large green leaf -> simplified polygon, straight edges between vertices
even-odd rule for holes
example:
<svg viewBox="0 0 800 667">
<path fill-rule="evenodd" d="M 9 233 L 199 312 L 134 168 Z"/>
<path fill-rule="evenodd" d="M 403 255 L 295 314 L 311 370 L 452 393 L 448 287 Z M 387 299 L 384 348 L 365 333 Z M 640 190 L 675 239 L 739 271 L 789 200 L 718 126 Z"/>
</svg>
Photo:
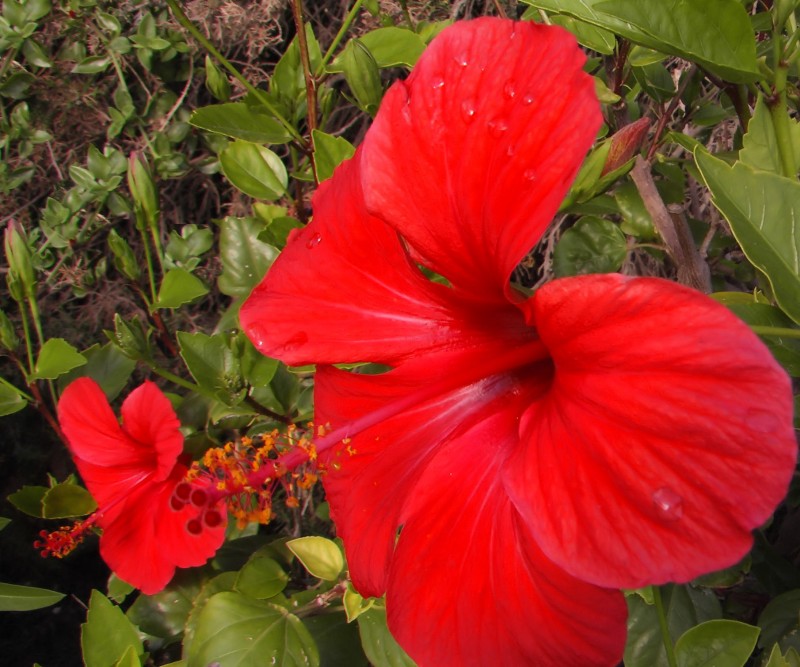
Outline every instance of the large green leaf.
<svg viewBox="0 0 800 667">
<path fill-rule="evenodd" d="M 109 343 L 103 346 L 97 344 L 81 352 L 87 360 L 86 364 L 60 377 L 58 381 L 59 388 L 63 390 L 68 384 L 79 377 L 91 377 L 100 385 L 109 400 L 114 400 L 122 390 L 128 381 L 136 366 L 136 362 L 123 354 L 117 346 Z"/>
<path fill-rule="evenodd" d="M 781 594 L 774 598 L 764 609 L 758 619 L 758 625 L 762 631 L 758 646 L 766 647 L 783 639 L 787 634 L 800 632 L 800 589 L 795 589 Z"/>
<path fill-rule="evenodd" d="M 289 580 L 287 573 L 277 561 L 260 553 L 255 553 L 238 573 L 235 585 L 236 590 L 252 598 L 262 600 L 273 597 L 284 590 Z"/>
<path fill-rule="evenodd" d="M 629 612 L 627 642 L 624 655 L 624 663 L 626 667 L 669 667 L 655 606 L 644 601 L 639 595 L 634 594 L 627 597 Z M 662 588 L 662 595 L 670 636 L 674 642 L 690 628 L 702 622 L 721 617 L 721 610 L 719 602 L 713 593 L 707 589 L 696 589 L 689 586 L 668 585 Z"/>
<path fill-rule="evenodd" d="M 259 283 L 278 254 L 276 247 L 257 239 L 264 226 L 252 218 L 239 218 L 227 217 L 220 222 L 220 254 L 223 270 L 218 282 L 219 290 L 228 296 L 237 297 L 247 296 L 255 285 Z"/>
<path fill-rule="evenodd" d="M 78 517 L 91 513 L 97 508 L 97 504 L 89 492 L 84 488 L 73 483 L 63 482 L 48 489 L 41 498 L 42 516 L 49 519 Z"/>
<path fill-rule="evenodd" d="M 50 606 L 57 603 L 64 597 L 63 593 L 45 589 L 0 582 L 0 611 L 28 611 Z"/>
<path fill-rule="evenodd" d="M 205 581 L 200 570 L 179 570 L 176 576 L 165 590 L 153 595 L 139 595 L 125 614 L 143 632 L 149 635 L 167 640 L 181 636 L 194 603 Z"/>
<path fill-rule="evenodd" d="M 114 664 L 123 657 L 130 647 L 133 647 L 137 655 L 143 655 L 143 646 L 137 630 L 120 609 L 97 590 L 92 590 L 86 624 L 81 625 L 81 643 L 85 667 L 107 667 Z"/>
<path fill-rule="evenodd" d="M 695 159 L 705 182 L 711 192 L 714 203 L 730 224 L 733 233 L 751 263 L 767 275 L 779 306 L 796 322 L 800 324 L 800 234 L 797 229 L 800 219 L 800 183 L 771 173 L 755 170 L 741 163 L 731 166 L 701 150 L 695 150 Z"/>
<path fill-rule="evenodd" d="M 328 613 L 305 617 L 303 621 L 318 646 L 321 658 L 321 667 L 370 667 L 362 648 L 357 625 L 348 623 L 346 616 L 340 613 Z"/>
<path fill-rule="evenodd" d="M 364 651 L 371 664 L 375 667 L 415 667 L 416 663 L 409 657 L 396 641 L 389 631 L 386 620 L 386 610 L 376 605 L 359 615 L 357 621 Z"/>
<path fill-rule="evenodd" d="M 553 255 L 553 268 L 556 275 L 560 277 L 592 273 L 607 273 L 619 270 L 627 255 L 627 240 L 617 225 L 607 220 L 591 216 L 579 219 L 574 226 L 564 232 L 556 246 Z"/>
<path fill-rule="evenodd" d="M 402 66 L 412 68 L 426 47 L 425 43 L 420 36 L 410 30 L 396 27 L 384 27 L 369 32 L 358 38 L 361 42 L 370 52 L 379 68 Z M 340 56 L 327 68 L 329 72 L 343 72 L 342 56 Z"/>
<path fill-rule="evenodd" d="M 201 332 L 194 333 L 178 332 L 177 336 L 180 348 L 180 353 L 193 377 L 206 392 L 229 404 L 233 404 L 242 398 L 244 387 L 238 359 L 231 350 L 224 336 L 220 334 L 210 336 Z"/>
<path fill-rule="evenodd" d="M 31 380 L 54 379 L 87 362 L 86 358 L 82 355 L 70 344 L 61 338 L 53 338 L 46 341 L 39 352 L 34 371 L 27 379 Z"/>
<path fill-rule="evenodd" d="M 225 175 L 234 186 L 246 194 L 256 199 L 271 201 L 279 198 L 285 193 L 288 182 L 288 175 L 285 167 L 279 157 L 268 149 L 249 142 L 235 140 L 219 153 L 220 165 Z"/>
<path fill-rule="evenodd" d="M 257 107 L 250 106 L 243 102 L 205 106 L 194 111 L 189 121 L 192 125 L 209 131 L 256 144 L 281 144 L 286 142 L 291 138 L 285 127 L 268 114 Z"/>
<path fill-rule="evenodd" d="M 690 629 L 681 636 L 675 646 L 676 659 L 678 667 L 743 667 L 748 660 L 755 646 L 759 633 L 759 628 L 733 620 L 710 620 Z"/>
<path fill-rule="evenodd" d="M 213 596 L 207 601 L 200 614 L 188 658 L 188 667 L 203 667 L 216 662 L 222 667 L 262 667 L 266 665 L 277 665 L 281 667 L 319 667 L 319 655 L 315 642 L 298 617 L 277 605 L 252 599 L 236 592 L 222 592 Z"/>
<path fill-rule="evenodd" d="M 337 166 L 346 159 L 351 158 L 355 151 L 355 149 L 352 144 L 342 137 L 336 137 L 325 133 L 315 129 L 312 133 L 314 148 L 314 158 L 317 175 L 319 181 L 323 181 L 330 177 Z"/>
<path fill-rule="evenodd" d="M 729 81 L 738 82 L 748 82 L 756 80 L 759 76 L 754 35 L 749 17 L 739 0 L 606 0 L 595 5 L 595 9 L 633 26 L 661 44 L 657 50 L 685 58 L 701 65 Z M 635 35 L 619 32 L 623 36 L 636 41 Z"/>
<path fill-rule="evenodd" d="M 759 95 L 756 103 L 754 112 L 748 124 L 747 131 L 742 140 L 743 146 L 739 153 L 740 160 L 745 164 L 754 168 L 769 171 L 776 174 L 782 174 L 782 166 L 773 121 L 767 104 L 763 95 Z M 793 119 L 789 119 L 790 136 L 795 160 L 794 169 L 795 173 L 800 167 L 800 123 Z"/>
<path fill-rule="evenodd" d="M 185 269 L 179 268 L 173 268 L 167 272 L 162 281 L 153 309 L 168 308 L 175 308 L 199 298 L 207 294 L 209 290 L 201 280 Z"/>
</svg>

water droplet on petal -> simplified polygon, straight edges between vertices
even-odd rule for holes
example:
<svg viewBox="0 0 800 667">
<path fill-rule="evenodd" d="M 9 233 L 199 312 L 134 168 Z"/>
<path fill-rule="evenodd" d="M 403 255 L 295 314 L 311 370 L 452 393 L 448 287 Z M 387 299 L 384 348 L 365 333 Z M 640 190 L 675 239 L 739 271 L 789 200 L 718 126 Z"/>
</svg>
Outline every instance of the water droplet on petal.
<svg viewBox="0 0 800 667">
<path fill-rule="evenodd" d="M 669 487 L 661 487 L 654 492 L 652 496 L 653 502 L 660 517 L 665 520 L 670 521 L 676 521 L 682 518 L 683 514 L 683 501 L 682 497 Z"/>
<path fill-rule="evenodd" d="M 433 78 L 432 85 L 433 89 L 440 89 L 444 87 L 445 83 L 444 79 L 440 76 Z"/>
<path fill-rule="evenodd" d="M 470 122 L 474 119 L 476 112 L 475 104 L 473 100 L 465 100 L 461 105 L 461 110 L 462 116 L 465 121 Z"/>
<path fill-rule="evenodd" d="M 527 106 L 532 104 L 534 101 L 534 97 L 532 93 L 526 93 L 522 99 L 523 104 Z"/>
<path fill-rule="evenodd" d="M 504 95 L 509 99 L 513 99 L 516 94 L 516 88 L 514 80 L 508 80 L 505 84 L 503 90 Z"/>
<path fill-rule="evenodd" d="M 506 120 L 502 118 L 497 118 L 488 122 L 487 125 L 491 136 L 495 138 L 500 138 L 503 134 L 508 128 L 508 124 Z"/>
<path fill-rule="evenodd" d="M 765 434 L 772 433 L 778 430 L 780 425 L 780 420 L 776 415 L 769 411 L 757 409 L 751 409 L 746 412 L 745 420 L 748 427 L 754 431 Z"/>
<path fill-rule="evenodd" d="M 513 144 L 509 144 L 506 151 L 507 156 L 510 157 L 514 156 L 516 152 L 516 146 Z"/>
<path fill-rule="evenodd" d="M 528 169 L 523 172 L 523 175 L 524 179 L 530 182 L 536 180 L 537 175 L 535 170 L 533 169 Z"/>
<path fill-rule="evenodd" d="M 455 56 L 454 59 L 457 64 L 463 67 L 465 67 L 468 65 L 469 61 L 467 53 L 462 53 Z"/>
<path fill-rule="evenodd" d="M 306 247 L 309 249 L 312 249 L 320 244 L 322 239 L 321 235 L 319 233 L 315 233 L 310 237 L 306 243 Z"/>
</svg>

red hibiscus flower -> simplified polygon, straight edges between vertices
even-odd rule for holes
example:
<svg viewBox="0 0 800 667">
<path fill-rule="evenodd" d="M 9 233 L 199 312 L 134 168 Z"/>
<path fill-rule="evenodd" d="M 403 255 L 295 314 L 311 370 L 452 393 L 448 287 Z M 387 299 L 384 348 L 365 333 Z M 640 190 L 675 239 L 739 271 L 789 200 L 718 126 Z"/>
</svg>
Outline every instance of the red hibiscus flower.
<svg viewBox="0 0 800 667">
<path fill-rule="evenodd" d="M 330 466 L 324 481 L 337 529 L 344 542 L 353 583 L 364 596 L 386 595 L 390 630 L 420 665 L 613 665 L 619 660 L 624 644 L 626 607 L 619 589 L 678 581 L 733 564 L 750 549 L 752 529 L 765 521 L 786 492 L 796 455 L 789 380 L 756 336 L 727 310 L 701 294 L 667 281 L 614 275 L 586 276 L 553 281 L 528 297 L 508 282 L 514 267 L 545 232 L 602 120 L 591 80 L 581 69 L 584 59 L 571 36 L 558 28 L 484 18 L 449 27 L 431 44 L 407 80 L 391 87 L 358 154 L 318 189 L 314 220 L 295 236 L 240 312 L 243 326 L 259 349 L 290 364 L 317 363 L 316 420 L 350 436 L 345 444 L 319 454 Z M 345 372 L 328 364 L 373 361 L 392 368 L 379 376 Z"/>
<path fill-rule="evenodd" d="M 96 523 L 103 529 L 100 544 L 101 555 L 118 577 L 149 594 L 158 592 L 170 581 L 176 568 L 202 565 L 220 546 L 224 538 L 226 517 L 224 509 L 196 507 L 188 503 L 176 510 L 173 495 L 177 485 L 183 481 L 188 468 L 178 460 L 184 446 L 178 419 L 168 399 L 153 383 L 147 382 L 132 392 L 121 405 L 122 425 L 116 418 L 102 390 L 92 379 L 80 378 L 67 387 L 58 404 L 59 421 L 78 469 L 88 489 L 98 504 Z"/>
</svg>

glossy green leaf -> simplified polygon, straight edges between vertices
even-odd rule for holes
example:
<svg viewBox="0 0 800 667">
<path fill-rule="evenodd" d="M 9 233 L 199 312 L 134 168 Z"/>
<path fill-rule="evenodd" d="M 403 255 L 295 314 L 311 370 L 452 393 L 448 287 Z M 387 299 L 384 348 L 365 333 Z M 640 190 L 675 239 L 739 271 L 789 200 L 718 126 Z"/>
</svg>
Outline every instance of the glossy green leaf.
<svg viewBox="0 0 800 667">
<path fill-rule="evenodd" d="M 141 667 L 142 663 L 140 658 L 136 651 L 135 647 L 129 645 L 127 649 L 120 659 L 114 663 L 114 667 Z"/>
<path fill-rule="evenodd" d="M 34 373 L 29 376 L 29 380 L 54 379 L 77 367 L 87 363 L 87 359 L 82 355 L 70 344 L 61 338 L 53 338 L 46 341 L 40 351 L 35 366 Z"/>
<path fill-rule="evenodd" d="M 618 271 L 627 256 L 627 240 L 616 224 L 604 219 L 588 216 L 578 220 L 574 226 L 563 233 L 556 246 L 553 255 L 553 268 L 557 277 L 594 273 L 604 273 Z"/>
<path fill-rule="evenodd" d="M 357 625 L 348 623 L 344 613 L 339 612 L 307 616 L 302 620 L 318 647 L 321 659 L 320 667 L 371 667 L 363 651 Z"/>
<path fill-rule="evenodd" d="M 369 32 L 358 38 L 362 44 L 368 49 L 379 68 L 403 66 L 412 68 L 426 47 L 425 43 L 419 35 L 407 29 L 395 27 L 384 27 Z M 343 72 L 342 56 L 339 56 L 328 68 L 328 72 Z"/>
<path fill-rule="evenodd" d="M 738 82 L 751 82 L 759 77 L 755 40 L 749 17 L 739 0 L 615 0 L 607 0 L 595 4 L 595 10 L 635 27 L 638 32 L 632 33 L 625 29 L 618 34 L 635 41 L 639 30 L 660 44 L 656 47 L 640 41 L 645 46 L 696 62 L 729 81 Z"/>
<path fill-rule="evenodd" d="M 181 636 L 195 600 L 200 592 L 204 579 L 200 571 L 196 570 L 180 570 L 165 590 L 153 595 L 139 595 L 125 614 L 143 633 L 166 640 L 171 640 Z"/>
<path fill-rule="evenodd" d="M 654 605 L 648 605 L 639 595 L 631 595 L 626 597 L 629 610 L 627 643 L 624 654 L 624 667 L 669 667 L 663 643 L 656 609 Z M 722 613 L 719 602 L 713 592 L 707 589 L 696 589 L 690 586 L 667 585 L 661 589 L 670 636 L 674 642 L 687 630 L 705 621 L 720 618 Z"/>
<path fill-rule="evenodd" d="M 109 577 L 107 587 L 107 597 L 116 604 L 120 604 L 136 589 L 131 585 L 119 578 L 116 574 L 112 572 Z"/>
<path fill-rule="evenodd" d="M 117 346 L 107 342 L 106 346 L 94 345 L 82 353 L 87 360 L 86 364 L 60 377 L 58 383 L 61 390 L 78 377 L 90 377 L 98 383 L 110 401 L 116 398 L 128 382 L 136 366 L 136 362 L 123 354 Z"/>
<path fill-rule="evenodd" d="M 614 196 L 623 219 L 619 228 L 625 233 L 634 236 L 640 240 L 652 240 L 657 237 L 652 218 L 646 208 L 636 186 L 629 181 L 616 189 Z"/>
<path fill-rule="evenodd" d="M 748 124 L 747 131 L 742 140 L 743 146 L 739 153 L 739 159 L 745 164 L 753 168 L 767 171 L 777 174 L 782 174 L 782 166 L 773 121 L 768 107 L 763 95 L 759 95 L 756 103 L 754 112 Z M 795 174 L 800 167 L 800 124 L 797 120 L 789 118 L 789 129 L 795 163 L 794 168 Z"/>
<path fill-rule="evenodd" d="M 800 220 L 800 183 L 771 173 L 755 170 L 739 162 L 733 167 L 703 151 L 696 150 L 695 159 L 705 182 L 711 192 L 714 203 L 729 222 L 734 235 L 751 263 L 767 275 L 779 305 L 795 322 L 800 323 L 800 234 L 796 231 Z"/>
<path fill-rule="evenodd" d="M 194 638 L 198 620 L 203 609 L 208 600 L 216 594 L 220 592 L 233 591 L 233 587 L 238 573 L 233 571 L 226 571 L 207 581 L 202 587 L 199 594 L 194 599 L 192 608 L 187 618 L 184 626 L 183 649 L 183 657 L 185 658 L 191 653 L 191 646 Z"/>
<path fill-rule="evenodd" d="M 338 545 L 332 540 L 323 537 L 309 536 L 291 540 L 285 544 L 302 563 L 308 572 L 317 578 L 329 581 L 336 581 L 344 568 L 344 561 L 342 553 Z"/>
<path fill-rule="evenodd" d="M 110 56 L 90 56 L 73 66 L 72 73 L 89 74 L 99 73 L 106 70 L 112 62 Z"/>
<path fill-rule="evenodd" d="M 177 337 L 180 349 L 180 353 L 190 372 L 200 386 L 211 394 L 229 404 L 241 398 L 244 387 L 238 360 L 228 345 L 226 340 L 220 333 L 210 336 L 201 332 L 194 333 L 178 332 Z"/>
<path fill-rule="evenodd" d="M 281 667 L 319 667 L 319 656 L 315 642 L 300 620 L 278 605 L 255 600 L 239 593 L 223 592 L 210 597 L 200 613 L 187 662 L 189 667 L 205 667 L 211 663 L 219 663 L 220 667 L 263 667 L 267 665 L 277 665 Z"/>
<path fill-rule="evenodd" d="M 0 383 L 0 417 L 16 413 L 26 407 L 28 401 L 14 388 L 4 383 Z"/>
<path fill-rule="evenodd" d="M 733 620 L 710 620 L 688 630 L 680 637 L 675 646 L 675 652 L 678 667 L 743 667 L 748 660 L 756 644 L 759 633 L 759 628 Z"/>
<path fill-rule="evenodd" d="M 764 609 L 758 619 L 758 625 L 762 630 L 758 645 L 765 648 L 782 639 L 789 633 L 800 629 L 800 589 L 795 589 L 781 594 L 774 598 Z"/>
<path fill-rule="evenodd" d="M 122 658 L 131 646 L 138 655 L 143 655 L 143 646 L 136 628 L 126 617 L 120 608 L 115 605 L 97 590 L 92 590 L 86 624 L 81 624 L 81 644 L 85 667 L 108 667 Z"/>
<path fill-rule="evenodd" d="M 356 590 L 349 580 L 346 589 L 343 595 L 343 604 L 345 611 L 347 622 L 350 623 L 359 617 L 363 613 L 369 610 L 375 604 L 375 598 L 364 599 Z"/>
<path fill-rule="evenodd" d="M 288 182 L 288 175 L 285 167 L 279 157 L 269 149 L 245 141 L 237 140 L 228 145 L 219 155 L 221 167 L 225 175 L 235 187 L 255 199 L 271 201 L 279 198 L 285 193 Z"/>
<path fill-rule="evenodd" d="M 193 301 L 207 294 L 209 290 L 201 280 L 185 269 L 175 268 L 168 271 L 164 277 L 160 286 L 156 301 L 153 305 L 153 309 L 168 308 L 176 308 L 182 305 Z"/>
<path fill-rule="evenodd" d="M 364 111 L 374 116 L 380 103 L 383 93 L 383 88 L 377 63 L 368 48 L 358 38 L 353 38 L 348 42 L 347 46 L 341 56 L 342 71 L 350 89 L 359 107 Z"/>
<path fill-rule="evenodd" d="M 97 509 L 97 504 L 87 490 L 80 486 L 66 482 L 55 485 L 46 491 L 41 500 L 42 516 L 49 519 L 78 517 L 89 514 Z"/>
<path fill-rule="evenodd" d="M 54 605 L 64 598 L 65 594 L 50 590 L 39 588 L 12 584 L 0 582 L 0 611 L 26 611 L 38 609 Z"/>
<path fill-rule="evenodd" d="M 323 181 L 330 177 L 337 166 L 343 161 L 353 156 L 355 152 L 354 146 L 344 138 L 330 135 L 315 129 L 312 133 L 314 148 L 314 159 L 318 180 Z"/>
<path fill-rule="evenodd" d="M 289 580 L 288 575 L 278 562 L 273 559 L 256 553 L 240 571 L 237 577 L 235 585 L 236 590 L 252 598 L 262 600 L 272 597 L 283 591 Z"/>
<path fill-rule="evenodd" d="M 277 249 L 273 246 L 258 240 L 258 235 L 265 228 L 258 221 L 251 218 L 237 218 L 229 217 L 222 220 L 220 238 L 220 254 L 223 270 L 218 282 L 219 289 L 224 294 L 234 297 L 243 297 L 249 295 L 255 285 L 259 283 L 278 254 Z"/>
<path fill-rule="evenodd" d="M 17 491 L 9 495 L 7 499 L 15 508 L 31 516 L 42 518 L 42 500 L 49 487 L 41 486 L 26 485 Z"/>
<path fill-rule="evenodd" d="M 581 45 L 605 55 L 612 55 L 616 46 L 616 39 L 613 33 L 607 30 L 574 18 L 564 14 L 551 16 L 551 23 L 563 27 L 573 34 Z"/>
<path fill-rule="evenodd" d="M 371 664 L 375 667 L 415 667 L 415 662 L 409 657 L 392 636 L 387 626 L 385 609 L 376 605 L 367 611 L 359 615 L 357 621 L 364 651 Z"/>
<path fill-rule="evenodd" d="M 291 137 L 283 125 L 258 107 L 254 107 L 242 102 L 237 102 L 201 107 L 193 112 L 189 122 L 198 128 L 256 144 L 279 144 L 286 143 Z"/>
</svg>

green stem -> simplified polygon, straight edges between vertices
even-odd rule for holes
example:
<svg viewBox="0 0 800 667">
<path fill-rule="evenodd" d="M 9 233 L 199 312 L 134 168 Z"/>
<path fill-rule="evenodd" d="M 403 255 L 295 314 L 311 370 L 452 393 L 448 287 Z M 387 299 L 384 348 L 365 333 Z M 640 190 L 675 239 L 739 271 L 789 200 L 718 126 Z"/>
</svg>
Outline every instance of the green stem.
<svg viewBox="0 0 800 667">
<path fill-rule="evenodd" d="M 149 310 L 157 299 L 157 294 L 155 280 L 155 276 L 152 259 L 152 256 L 147 237 L 147 233 L 144 227 L 143 221 L 137 221 L 137 227 L 139 228 L 142 238 L 144 248 L 146 265 L 150 289 L 151 301 L 147 306 Z"/>
<path fill-rule="evenodd" d="M 677 662 L 673 642 L 669 630 L 664 606 L 660 588 L 657 586 L 652 586 L 654 603 L 656 608 L 662 640 L 665 648 L 667 660 L 670 667 L 677 667 Z"/>
<path fill-rule="evenodd" d="M 23 303 L 19 303 L 23 331 L 23 335 L 25 342 L 27 361 L 28 359 L 28 374 L 32 374 L 34 370 L 33 346 L 30 334 L 30 327 L 26 310 Z"/>
<path fill-rule="evenodd" d="M 41 318 L 37 300 L 34 293 L 26 294 L 27 299 L 38 341 L 41 347 L 44 343 L 44 338 L 41 323 Z"/>
<path fill-rule="evenodd" d="M 184 12 L 176 0 L 166 0 L 176 19 L 194 38 L 209 53 L 238 81 L 244 86 L 246 90 L 256 97 L 261 105 L 265 107 L 284 127 L 291 136 L 303 146 L 307 145 L 304 138 L 275 108 L 264 93 L 252 85 L 228 60 L 194 25 Z"/>
<path fill-rule="evenodd" d="M 784 58 L 784 46 L 780 26 L 774 30 L 773 38 L 774 48 L 773 56 L 774 62 L 774 74 L 772 94 L 767 100 L 776 136 L 778 149 L 783 175 L 789 178 L 793 178 L 797 176 L 790 121 L 787 103 L 787 83 L 789 66 Z"/>
<path fill-rule="evenodd" d="M 800 339 L 800 329 L 784 327 L 776 327 L 755 325 L 751 325 L 751 329 L 757 334 L 761 336 L 771 336 L 795 338 Z"/>
<path fill-rule="evenodd" d="M 145 362 L 152 371 L 161 377 L 170 382 L 190 391 L 212 398 L 215 398 L 206 392 L 198 385 L 184 379 L 166 370 L 161 368 L 151 361 L 145 360 Z"/>
<path fill-rule="evenodd" d="M 320 76 L 341 42 L 344 36 L 360 10 L 364 0 L 356 0 L 351 9 L 348 13 L 343 23 L 330 46 L 323 57 L 318 70 L 315 76 Z"/>
<path fill-rule="evenodd" d="M 317 126 L 317 115 L 316 82 L 312 72 L 304 19 L 303 15 L 302 0 L 292 0 L 293 15 L 297 33 L 297 37 L 301 63 L 303 69 L 306 92 L 307 120 L 307 126 L 309 134 L 309 146 L 311 155 L 310 163 L 315 184 L 319 183 L 314 156 L 314 147 L 313 132 Z"/>
</svg>

